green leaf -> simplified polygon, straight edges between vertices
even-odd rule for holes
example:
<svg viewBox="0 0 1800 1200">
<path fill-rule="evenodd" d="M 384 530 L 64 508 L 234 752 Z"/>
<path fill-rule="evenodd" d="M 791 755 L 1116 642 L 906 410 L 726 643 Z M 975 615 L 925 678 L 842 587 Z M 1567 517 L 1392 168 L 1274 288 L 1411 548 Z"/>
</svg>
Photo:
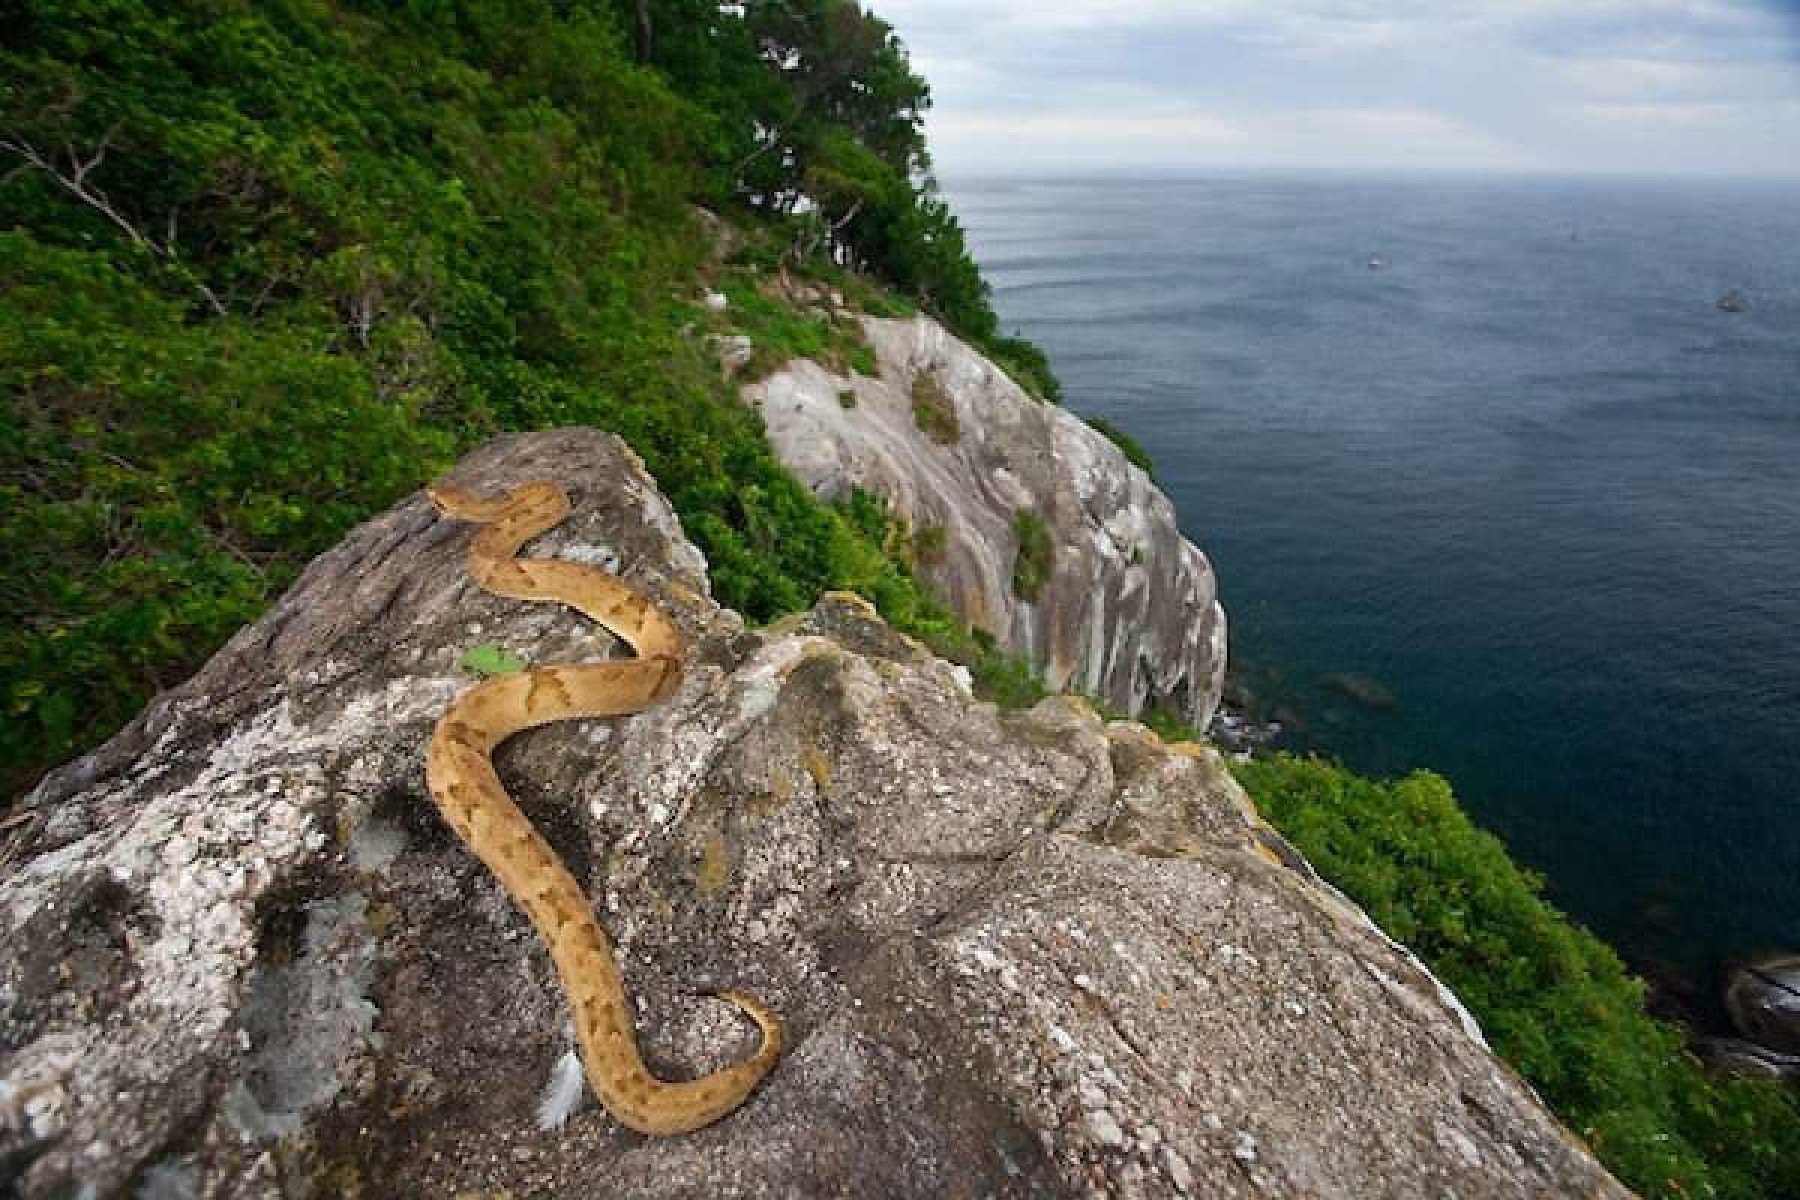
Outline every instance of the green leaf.
<svg viewBox="0 0 1800 1200">
<path fill-rule="evenodd" d="M 488 643 L 469 649 L 458 661 L 459 668 L 484 677 L 494 676 L 518 672 L 526 668 L 527 664 L 525 660 L 505 650 L 496 644 Z"/>
</svg>

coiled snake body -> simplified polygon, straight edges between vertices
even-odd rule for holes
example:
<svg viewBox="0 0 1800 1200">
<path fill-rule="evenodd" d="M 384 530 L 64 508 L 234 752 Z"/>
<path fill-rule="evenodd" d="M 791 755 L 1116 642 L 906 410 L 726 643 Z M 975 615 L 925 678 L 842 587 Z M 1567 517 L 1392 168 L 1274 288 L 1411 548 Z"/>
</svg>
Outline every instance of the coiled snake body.
<svg viewBox="0 0 1800 1200">
<path fill-rule="evenodd" d="M 559 601 L 597 621 L 632 647 L 635 660 L 543 667 L 491 678 L 461 694 L 438 721 L 427 755 L 427 786 L 449 825 L 497 877 L 546 942 L 570 1005 L 588 1081 L 613 1117 L 632 1129 L 651 1134 L 685 1133 L 716 1121 L 742 1104 L 780 1055 L 784 1035 L 778 1018 L 754 997 L 733 990 L 715 993 L 745 1011 L 761 1028 L 762 1044 L 749 1059 L 692 1081 L 668 1082 L 653 1076 L 640 1056 L 632 1017 L 611 942 L 593 915 L 584 891 L 503 788 L 490 761 L 495 747 L 516 732 L 559 720 L 632 714 L 666 699 L 680 680 L 683 645 L 680 632 L 646 594 L 599 569 L 559 560 L 515 558 L 523 543 L 560 523 L 571 511 L 567 495 L 559 485 L 535 482 L 491 500 L 446 485 L 427 489 L 432 502 L 446 514 L 480 525 L 468 555 L 470 572 L 483 589 L 508 598 Z"/>
</svg>

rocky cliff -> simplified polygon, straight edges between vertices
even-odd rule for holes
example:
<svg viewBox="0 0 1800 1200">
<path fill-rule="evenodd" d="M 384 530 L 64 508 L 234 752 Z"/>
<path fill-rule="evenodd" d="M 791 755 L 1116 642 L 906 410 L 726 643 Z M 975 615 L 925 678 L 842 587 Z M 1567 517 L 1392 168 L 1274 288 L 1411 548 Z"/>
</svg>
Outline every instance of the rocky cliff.
<svg viewBox="0 0 1800 1200">
<path fill-rule="evenodd" d="M 495 645 L 539 663 L 605 656 L 609 638 L 567 610 L 487 595 L 465 572 L 470 529 L 411 497 L 317 560 L 275 608 L 101 750 L 48 778 L 0 849 L 0 1178 L 22 1197 L 527 1196 L 1603 1196 L 1624 1194 L 1483 1046 L 1450 997 L 1267 830 L 1209 749 L 1164 745 L 1138 725 L 1104 722 L 1070 699 L 1007 715 L 964 694 L 955 672 L 846 596 L 761 632 L 710 602 L 703 562 L 630 452 L 608 435 L 566 431 L 500 439 L 461 464 L 455 482 L 487 491 L 551 477 L 573 490 L 577 511 L 531 552 L 611 567 L 655 593 L 692 641 L 680 693 L 632 719 L 557 724 L 517 737 L 498 753 L 499 774 L 583 884 L 619 944 L 648 1059 L 667 1078 L 699 1073 L 745 1054 L 755 1032 L 702 991 L 743 986 L 771 1002 L 789 1025 L 790 1051 L 746 1106 L 698 1134 L 656 1140 L 626 1131 L 593 1106 L 552 1132 L 533 1118 L 541 1086 L 568 1046 L 567 1017 L 546 953 L 500 887 L 441 823 L 423 788 L 423 751 L 436 716 L 471 681 L 456 665 L 472 646 Z"/>
<path fill-rule="evenodd" d="M 1206 729 L 1219 703 L 1226 658 L 1226 627 L 1209 562 L 1180 532 L 1171 502 L 1109 440 L 1066 411 L 1028 396 L 1003 371 L 928 317 L 905 320 L 865 318 L 862 324 L 880 366 L 877 376 L 835 375 L 811 360 L 799 360 L 744 392 L 762 413 L 771 442 L 784 463 L 819 494 L 836 497 L 858 487 L 884 497 L 914 530 L 918 575 L 967 621 L 994 634 L 1001 645 L 1032 660 L 1053 689 L 1077 689 L 1137 714 L 1150 704 L 1166 704 L 1195 728 Z M 1048 553 L 1036 591 L 1016 585 L 1015 568 L 1021 551 L 1021 522 L 1040 521 Z"/>
</svg>

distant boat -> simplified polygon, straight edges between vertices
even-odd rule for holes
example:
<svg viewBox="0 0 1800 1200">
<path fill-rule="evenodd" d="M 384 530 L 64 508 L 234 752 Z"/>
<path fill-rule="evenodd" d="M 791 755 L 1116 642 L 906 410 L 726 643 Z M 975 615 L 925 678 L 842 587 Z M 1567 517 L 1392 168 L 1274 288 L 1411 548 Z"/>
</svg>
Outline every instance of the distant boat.
<svg viewBox="0 0 1800 1200">
<path fill-rule="evenodd" d="M 1740 313 L 1746 311 L 1750 308 L 1749 298 L 1742 290 L 1734 288 L 1728 291 L 1717 300 L 1716 307 L 1723 312 L 1732 313 Z"/>
<path fill-rule="evenodd" d="M 1367 265 L 1370 270 L 1380 270 L 1386 268 L 1388 264 L 1387 260 L 1378 255 L 1372 255 L 1369 259 Z"/>
</svg>

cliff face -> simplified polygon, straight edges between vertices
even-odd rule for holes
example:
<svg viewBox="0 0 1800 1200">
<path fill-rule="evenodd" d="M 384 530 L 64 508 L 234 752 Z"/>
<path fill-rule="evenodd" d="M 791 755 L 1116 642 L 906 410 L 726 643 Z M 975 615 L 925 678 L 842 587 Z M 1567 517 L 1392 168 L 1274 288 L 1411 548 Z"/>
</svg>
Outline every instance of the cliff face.
<svg viewBox="0 0 1800 1200">
<path fill-rule="evenodd" d="M 913 526 L 920 578 L 959 614 L 1038 666 L 1053 689 L 1079 689 L 1133 713 L 1164 703 L 1195 728 L 1205 729 L 1218 705 L 1226 658 L 1226 626 L 1208 559 L 1180 533 L 1171 502 L 1110 441 L 1061 408 L 1033 400 L 992 363 L 927 317 L 905 320 L 866 318 L 863 325 L 879 362 L 879 376 L 838 376 L 804 359 L 744 391 L 761 412 L 778 456 L 817 493 L 836 498 L 858 487 L 884 497 Z M 1050 550 L 1035 597 L 1014 584 L 1023 512 L 1042 522 Z"/>
<path fill-rule="evenodd" d="M 1165 746 L 1136 724 L 1105 724 L 1073 700 L 1006 715 L 965 695 L 954 671 L 845 596 L 760 633 L 709 600 L 703 562 L 630 452 L 607 435 L 565 431 L 498 440 L 463 463 L 454 481 L 484 491 L 549 477 L 571 487 L 576 512 L 529 552 L 610 566 L 655 594 L 692 642 L 679 694 L 628 720 L 559 723 L 517 737 L 497 754 L 499 774 L 571 868 L 618 942 L 648 1061 L 665 1077 L 689 1077 L 745 1055 L 755 1033 L 702 991 L 741 986 L 768 1001 L 788 1023 L 790 1050 L 744 1108 L 692 1136 L 646 1140 L 591 1107 L 553 1133 L 533 1121 L 538 1091 L 567 1045 L 567 1014 L 544 949 L 495 881 L 442 825 L 423 788 L 423 750 L 437 714 L 471 681 L 455 665 L 470 647 L 493 643 L 538 663 L 603 657 L 609 638 L 558 605 L 503 600 L 474 587 L 463 564 L 471 531 L 409 498 L 320 558 L 271 612 L 105 747 L 47 779 L 0 852 L 0 1175 L 23 1195 L 260 1196 L 1127 1196 L 1624 1195 L 1481 1044 L 1443 989 L 1269 832 L 1210 750 Z"/>
</svg>

